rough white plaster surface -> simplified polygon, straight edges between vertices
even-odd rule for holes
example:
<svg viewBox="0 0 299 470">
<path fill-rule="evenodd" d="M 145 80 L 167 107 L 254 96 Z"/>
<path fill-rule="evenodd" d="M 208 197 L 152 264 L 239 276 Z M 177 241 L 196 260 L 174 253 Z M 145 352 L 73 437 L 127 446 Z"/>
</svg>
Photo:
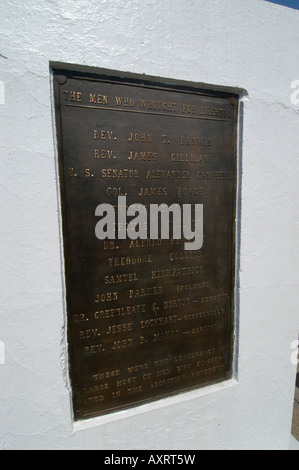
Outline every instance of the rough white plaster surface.
<svg viewBox="0 0 299 470">
<path fill-rule="evenodd" d="M 26 2 L 3 0 L 0 4 L 0 79 L 1 85 L 0 120 L 0 145 L 1 203 L 0 208 L 1 296 L 0 340 L 5 346 L 5 365 L 0 364 L 0 449 L 289 449 L 296 366 L 290 363 L 290 345 L 297 337 L 299 326 L 299 253 L 298 249 L 299 229 L 299 114 L 290 99 L 292 82 L 299 79 L 299 12 L 259 0 L 147 0 L 33 0 Z M 148 407 L 112 420 L 94 422 L 93 426 L 73 427 L 68 389 L 65 385 L 63 358 L 64 321 L 59 228 L 49 66 L 49 61 L 71 63 L 247 89 L 248 95 L 244 100 L 240 234 L 239 323 L 238 377 L 234 385 L 218 388 L 165 403 L 162 407 Z"/>
</svg>

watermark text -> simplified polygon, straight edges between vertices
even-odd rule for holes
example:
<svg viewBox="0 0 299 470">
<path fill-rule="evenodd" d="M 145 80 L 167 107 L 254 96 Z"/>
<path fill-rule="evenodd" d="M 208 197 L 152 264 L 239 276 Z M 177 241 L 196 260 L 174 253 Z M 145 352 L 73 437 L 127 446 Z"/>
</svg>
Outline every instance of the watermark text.
<svg viewBox="0 0 299 470">
<path fill-rule="evenodd" d="M 295 349 L 294 350 L 291 355 L 290 359 L 292 364 L 295 365 L 299 364 L 299 356 L 298 354 L 299 340 L 295 340 L 291 343 L 290 347 L 291 349 Z"/>
<path fill-rule="evenodd" d="M 298 114 L 299 112 L 299 80 L 294 80 L 291 84 L 291 90 L 294 90 L 291 92 L 290 99 L 290 100 L 292 104 L 295 108 Z"/>
<path fill-rule="evenodd" d="M 118 199 L 117 211 L 112 205 L 103 203 L 97 206 L 94 214 L 102 218 L 97 223 L 95 229 L 95 234 L 98 239 L 121 240 L 128 238 L 132 240 L 141 239 L 168 239 L 172 236 L 173 239 L 182 239 L 187 240 L 184 244 L 185 250 L 198 250 L 202 248 L 203 242 L 203 204 L 195 204 L 193 208 L 191 204 L 184 204 L 181 206 L 175 203 L 170 206 L 164 203 L 160 204 L 150 204 L 148 213 L 147 207 L 142 204 L 136 203 L 127 207 L 126 200 L 126 196 L 119 196 Z M 126 217 L 134 217 L 129 222 Z"/>
</svg>

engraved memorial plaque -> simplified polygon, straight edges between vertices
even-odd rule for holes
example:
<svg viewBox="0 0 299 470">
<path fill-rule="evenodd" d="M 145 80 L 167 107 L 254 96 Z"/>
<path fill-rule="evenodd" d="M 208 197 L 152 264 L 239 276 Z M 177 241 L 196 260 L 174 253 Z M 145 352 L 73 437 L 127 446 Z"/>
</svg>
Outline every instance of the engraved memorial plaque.
<svg viewBox="0 0 299 470">
<path fill-rule="evenodd" d="M 236 169 L 236 155 L 238 96 L 233 93 L 202 88 L 192 84 L 118 74 L 82 72 L 54 69 L 53 74 L 65 269 L 69 369 L 75 420 L 84 419 L 113 412 L 228 379 L 232 373 L 234 316 Z M 151 208 L 163 205 L 181 210 L 181 219 L 170 211 L 168 220 L 169 236 L 160 230 L 157 236 L 150 236 Z M 195 205 L 203 209 L 203 241 L 199 248 L 191 236 L 195 231 Z M 182 222 L 187 205 L 193 213 L 189 232 L 184 232 Z M 132 230 L 133 209 L 141 206 L 146 212 Z M 100 239 L 96 232 L 100 222 L 102 231 L 107 230 L 107 238 Z M 115 228 L 114 237 L 108 234 L 108 226 Z M 177 234 L 175 223 L 181 228 L 181 238 Z M 119 212 L 119 200 L 126 204 Z"/>
</svg>

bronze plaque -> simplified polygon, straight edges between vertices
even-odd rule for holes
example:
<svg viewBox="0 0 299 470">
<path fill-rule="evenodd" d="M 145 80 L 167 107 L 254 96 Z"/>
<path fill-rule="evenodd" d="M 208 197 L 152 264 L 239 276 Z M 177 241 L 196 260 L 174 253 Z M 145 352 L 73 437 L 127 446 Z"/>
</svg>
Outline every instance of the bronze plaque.
<svg viewBox="0 0 299 470">
<path fill-rule="evenodd" d="M 191 84 L 118 74 L 53 69 L 64 248 L 69 360 L 69 368 L 75 420 L 84 419 L 131 407 L 230 378 L 232 373 L 234 314 L 236 171 L 236 156 L 238 96 L 233 93 L 204 89 Z M 186 249 L 186 238 L 175 236 L 170 214 L 168 236 L 129 238 L 128 231 L 132 215 L 120 221 L 117 209 L 120 197 L 125 198 L 126 207 L 142 204 L 149 212 L 150 205 L 188 205 L 193 209 L 197 205 L 203 206 L 203 244 L 201 249 Z M 104 203 L 115 211 L 115 228 L 123 224 L 122 232 L 115 231 L 115 238 L 98 239 L 95 228 L 101 219 L 95 210 Z"/>
</svg>

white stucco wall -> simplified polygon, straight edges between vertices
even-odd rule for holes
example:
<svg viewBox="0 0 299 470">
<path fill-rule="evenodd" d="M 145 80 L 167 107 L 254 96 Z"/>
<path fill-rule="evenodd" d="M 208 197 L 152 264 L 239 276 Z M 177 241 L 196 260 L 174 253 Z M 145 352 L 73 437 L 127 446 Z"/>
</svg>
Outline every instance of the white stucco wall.
<svg viewBox="0 0 299 470">
<path fill-rule="evenodd" d="M 187 449 L 287 449 L 289 444 L 296 365 L 290 363 L 290 345 L 297 337 L 299 326 L 298 306 L 299 302 L 299 219 L 298 215 L 299 185 L 299 113 L 291 102 L 291 83 L 299 78 L 299 12 L 258 0 L 155 0 L 33 0 L 26 2 L 3 0 L 0 4 L 0 71 L 1 91 L 0 114 L 1 222 L 1 292 L 0 340 L 5 344 L 5 365 L 0 364 L 0 449 Z M 65 382 L 63 338 L 64 314 L 56 177 L 49 66 L 50 61 L 77 64 L 246 89 L 249 95 L 244 98 L 242 157 L 239 284 L 239 343 L 238 374 L 235 381 L 224 387 L 218 386 L 155 405 L 116 415 L 112 419 L 89 422 L 85 428 L 73 427 L 69 394 Z"/>
</svg>

